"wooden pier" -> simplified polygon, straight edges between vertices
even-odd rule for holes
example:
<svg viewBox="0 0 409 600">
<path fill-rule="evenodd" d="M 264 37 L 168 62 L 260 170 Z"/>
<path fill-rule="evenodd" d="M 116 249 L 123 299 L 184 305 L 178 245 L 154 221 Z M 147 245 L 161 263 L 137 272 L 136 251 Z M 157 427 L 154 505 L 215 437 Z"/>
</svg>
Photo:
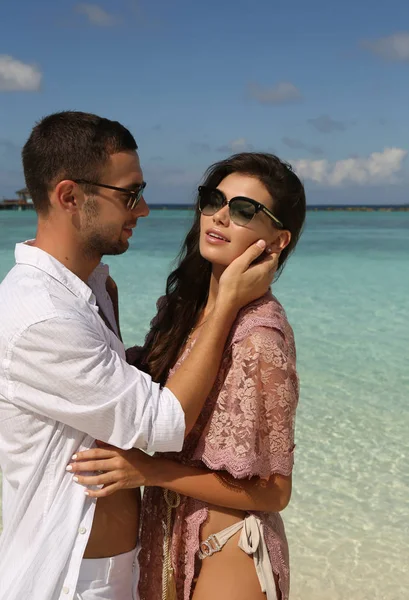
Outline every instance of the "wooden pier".
<svg viewBox="0 0 409 600">
<path fill-rule="evenodd" d="M 31 200 L 30 194 L 27 188 L 16 191 L 17 199 L 5 199 L 0 201 L 0 210 L 16 210 L 20 211 L 25 210 L 30 210 L 35 209 Z"/>
</svg>

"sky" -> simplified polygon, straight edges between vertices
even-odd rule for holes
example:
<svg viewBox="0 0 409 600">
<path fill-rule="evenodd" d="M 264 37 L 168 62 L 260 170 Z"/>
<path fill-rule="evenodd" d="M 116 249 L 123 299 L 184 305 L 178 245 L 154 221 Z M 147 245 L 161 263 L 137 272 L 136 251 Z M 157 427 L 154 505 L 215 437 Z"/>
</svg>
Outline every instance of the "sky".
<svg viewBox="0 0 409 600">
<path fill-rule="evenodd" d="M 37 0 L 3 0 L 0 4 L 0 197 L 12 198 L 24 184 L 20 151 L 36 121 L 45 115 L 62 110 L 82 110 L 120 121 L 131 130 L 138 144 L 147 187 L 147 203 L 190 202 L 207 166 L 233 153 L 246 150 L 269 151 L 290 162 L 305 184 L 308 204 L 409 204 L 409 0 L 392 0 L 377 3 L 372 0 L 308 0 L 279 1 L 271 0 L 126 0 L 88 2 Z"/>
</svg>

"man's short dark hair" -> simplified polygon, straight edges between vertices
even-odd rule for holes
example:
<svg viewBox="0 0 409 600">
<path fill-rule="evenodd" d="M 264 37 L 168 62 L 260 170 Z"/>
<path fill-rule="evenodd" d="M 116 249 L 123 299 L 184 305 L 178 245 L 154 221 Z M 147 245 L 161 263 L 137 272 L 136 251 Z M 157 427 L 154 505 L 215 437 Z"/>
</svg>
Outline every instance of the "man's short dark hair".
<svg viewBox="0 0 409 600">
<path fill-rule="evenodd" d="M 23 149 L 22 154 L 24 173 L 27 187 L 31 195 L 36 211 L 43 215 L 47 214 L 50 206 L 49 193 L 58 182 L 64 179 L 86 179 L 98 181 L 99 175 L 110 155 L 126 150 L 137 151 L 137 145 L 133 136 L 125 127 L 118 122 L 103 118 L 93 114 L 76 111 L 64 111 L 45 117 L 35 125 Z"/>
</svg>

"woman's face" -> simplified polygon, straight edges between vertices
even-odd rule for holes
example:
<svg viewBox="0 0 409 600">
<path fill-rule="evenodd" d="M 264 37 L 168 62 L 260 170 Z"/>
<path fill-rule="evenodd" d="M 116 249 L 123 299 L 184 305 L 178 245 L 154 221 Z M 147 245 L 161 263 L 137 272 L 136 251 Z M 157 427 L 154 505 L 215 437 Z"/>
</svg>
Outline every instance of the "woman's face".
<svg viewBox="0 0 409 600">
<path fill-rule="evenodd" d="M 279 252 L 289 243 L 291 235 L 289 231 L 276 229 L 273 222 L 263 211 L 258 212 L 246 226 L 238 226 L 230 218 L 227 204 L 212 216 L 200 215 L 200 254 L 215 266 L 226 267 L 252 244 L 260 239 L 264 239 L 273 252 Z M 255 177 L 237 173 L 232 173 L 223 179 L 217 188 L 222 191 L 228 200 L 238 196 L 249 198 L 263 204 L 274 213 L 272 198 L 263 184 Z"/>
</svg>

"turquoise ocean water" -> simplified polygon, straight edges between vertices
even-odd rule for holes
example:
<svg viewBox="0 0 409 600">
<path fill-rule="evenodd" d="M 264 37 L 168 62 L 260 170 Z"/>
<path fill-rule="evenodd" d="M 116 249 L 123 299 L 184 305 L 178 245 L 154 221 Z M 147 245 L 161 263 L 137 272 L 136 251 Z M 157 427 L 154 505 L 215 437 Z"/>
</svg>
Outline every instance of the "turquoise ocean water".
<svg viewBox="0 0 409 600">
<path fill-rule="evenodd" d="M 296 254 L 273 289 L 286 309 L 296 335 L 301 392 L 297 423 L 297 445 L 293 497 L 290 505 L 283 513 L 290 545 L 292 578 L 291 600 L 403 600 L 409 597 L 409 374 L 409 213 L 380 213 L 308 212 L 306 229 Z M 149 218 L 139 222 L 127 254 L 107 260 L 120 289 L 122 330 L 127 345 L 142 341 L 153 313 L 157 297 L 163 292 L 166 276 L 190 222 L 191 212 L 169 211 L 151 211 Z M 31 212 L 2 212 L 0 216 L 0 280 L 12 265 L 14 242 L 33 237 L 36 216 Z"/>
</svg>

